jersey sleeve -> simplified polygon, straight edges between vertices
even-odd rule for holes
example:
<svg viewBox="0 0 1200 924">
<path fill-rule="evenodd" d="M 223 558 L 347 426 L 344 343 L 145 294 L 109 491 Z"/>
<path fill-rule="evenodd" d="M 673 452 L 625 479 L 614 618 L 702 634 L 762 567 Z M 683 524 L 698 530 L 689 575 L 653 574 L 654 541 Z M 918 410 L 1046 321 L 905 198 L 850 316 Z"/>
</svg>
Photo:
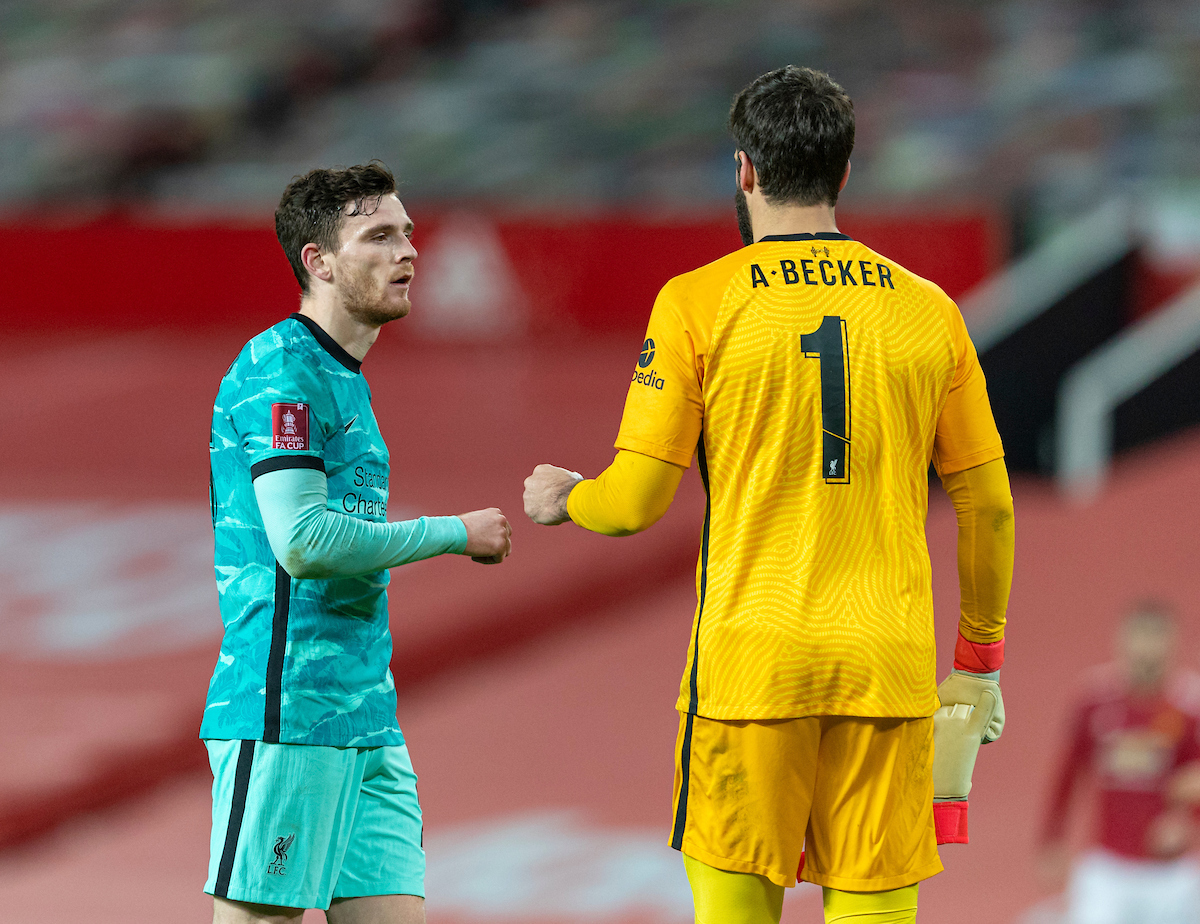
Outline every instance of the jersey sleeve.
<svg viewBox="0 0 1200 924">
<path fill-rule="evenodd" d="M 703 398 L 701 388 L 703 354 L 702 339 L 693 324 L 688 322 L 678 297 L 678 286 L 669 283 L 659 294 L 652 311 L 643 347 L 633 374 L 615 447 L 620 450 L 629 450 L 686 468 L 690 465 L 701 431 L 703 420 Z"/>
<path fill-rule="evenodd" d="M 250 464 L 252 479 L 268 472 L 291 468 L 307 468 L 324 471 L 324 449 L 337 419 L 331 390 L 315 368 L 286 350 L 276 350 L 255 365 L 243 382 L 236 402 L 230 410 L 233 426 Z"/>
<path fill-rule="evenodd" d="M 990 405 L 983 371 L 961 315 L 956 306 L 950 303 L 949 312 L 956 364 L 948 396 L 937 423 L 932 461 L 939 476 L 966 470 L 1004 456 L 1004 450 Z"/>
</svg>

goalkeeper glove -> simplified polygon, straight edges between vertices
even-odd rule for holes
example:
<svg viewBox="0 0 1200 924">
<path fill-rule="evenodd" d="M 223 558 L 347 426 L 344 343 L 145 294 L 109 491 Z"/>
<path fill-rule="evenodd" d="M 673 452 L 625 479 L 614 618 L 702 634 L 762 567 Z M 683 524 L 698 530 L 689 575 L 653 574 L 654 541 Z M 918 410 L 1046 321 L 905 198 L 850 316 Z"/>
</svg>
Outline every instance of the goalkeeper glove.
<svg viewBox="0 0 1200 924">
<path fill-rule="evenodd" d="M 937 689 L 941 706 L 934 716 L 934 812 L 938 843 L 968 843 L 967 799 L 971 786 L 971 777 L 980 745 L 997 739 L 1003 731 L 1004 709 L 998 679 L 998 671 L 982 675 L 955 669 Z"/>
</svg>

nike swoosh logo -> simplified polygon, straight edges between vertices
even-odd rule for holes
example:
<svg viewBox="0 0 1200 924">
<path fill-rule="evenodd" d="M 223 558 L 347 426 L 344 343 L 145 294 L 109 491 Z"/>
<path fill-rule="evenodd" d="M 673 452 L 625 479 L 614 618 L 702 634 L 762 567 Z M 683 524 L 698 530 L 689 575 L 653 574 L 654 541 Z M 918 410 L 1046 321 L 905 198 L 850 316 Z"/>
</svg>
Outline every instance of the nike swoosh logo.
<svg viewBox="0 0 1200 924">
<path fill-rule="evenodd" d="M 344 427 L 344 432 L 348 432 L 353 425 L 357 419 L 359 415 L 355 415 Z"/>
</svg>

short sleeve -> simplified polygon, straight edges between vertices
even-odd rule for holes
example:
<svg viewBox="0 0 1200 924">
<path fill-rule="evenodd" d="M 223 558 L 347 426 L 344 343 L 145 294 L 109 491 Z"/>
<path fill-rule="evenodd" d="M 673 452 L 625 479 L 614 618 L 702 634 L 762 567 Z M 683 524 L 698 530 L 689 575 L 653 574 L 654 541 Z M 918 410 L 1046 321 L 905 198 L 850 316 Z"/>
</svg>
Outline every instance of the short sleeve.
<svg viewBox="0 0 1200 924">
<path fill-rule="evenodd" d="M 244 380 L 230 414 L 242 448 L 249 458 L 252 479 L 268 472 L 289 468 L 309 468 L 324 471 L 323 452 L 335 421 L 334 404 L 331 391 L 318 370 L 286 350 L 275 350 L 254 365 Z"/>
<path fill-rule="evenodd" d="M 937 423 L 934 442 L 933 463 L 940 476 L 966 470 L 1004 456 L 1003 445 L 995 423 L 988 396 L 984 374 L 960 313 L 952 304 L 949 309 L 956 364 L 947 399 Z"/>
<path fill-rule="evenodd" d="M 642 349 L 634 369 L 615 446 L 687 468 L 695 451 L 703 421 L 703 401 L 700 376 L 702 358 L 698 354 L 696 331 L 690 330 L 675 296 L 675 287 L 669 283 L 660 293 L 654 305 Z"/>
</svg>

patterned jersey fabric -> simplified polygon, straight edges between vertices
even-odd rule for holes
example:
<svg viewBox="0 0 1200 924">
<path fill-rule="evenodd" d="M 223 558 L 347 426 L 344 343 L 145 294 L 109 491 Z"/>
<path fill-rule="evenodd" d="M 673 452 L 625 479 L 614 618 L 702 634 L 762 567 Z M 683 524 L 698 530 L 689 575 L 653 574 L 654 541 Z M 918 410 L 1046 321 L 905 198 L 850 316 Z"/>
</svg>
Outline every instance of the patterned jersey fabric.
<svg viewBox="0 0 1200 924">
<path fill-rule="evenodd" d="M 699 600 L 678 709 L 711 718 L 752 720 L 824 715 L 920 717 L 937 709 L 931 571 L 924 529 L 930 461 L 945 475 L 1003 457 L 977 357 L 958 309 L 940 289 L 841 234 L 772 236 L 668 283 L 657 298 L 615 446 L 686 466 L 696 451 L 709 498 L 697 575 Z"/>
<path fill-rule="evenodd" d="M 370 405 L 370 391 L 357 362 L 309 318 L 295 314 L 249 341 L 222 380 L 214 407 L 211 440 L 211 497 L 215 542 L 215 569 L 225 634 L 212 679 L 200 736 L 206 738 L 360 747 L 404 743 L 397 723 L 386 593 L 389 572 L 322 580 L 294 580 L 278 565 L 268 541 L 253 490 L 253 479 L 267 472 L 296 467 L 324 470 L 328 481 L 328 508 L 347 515 L 384 523 L 388 503 L 389 456 Z"/>
</svg>

